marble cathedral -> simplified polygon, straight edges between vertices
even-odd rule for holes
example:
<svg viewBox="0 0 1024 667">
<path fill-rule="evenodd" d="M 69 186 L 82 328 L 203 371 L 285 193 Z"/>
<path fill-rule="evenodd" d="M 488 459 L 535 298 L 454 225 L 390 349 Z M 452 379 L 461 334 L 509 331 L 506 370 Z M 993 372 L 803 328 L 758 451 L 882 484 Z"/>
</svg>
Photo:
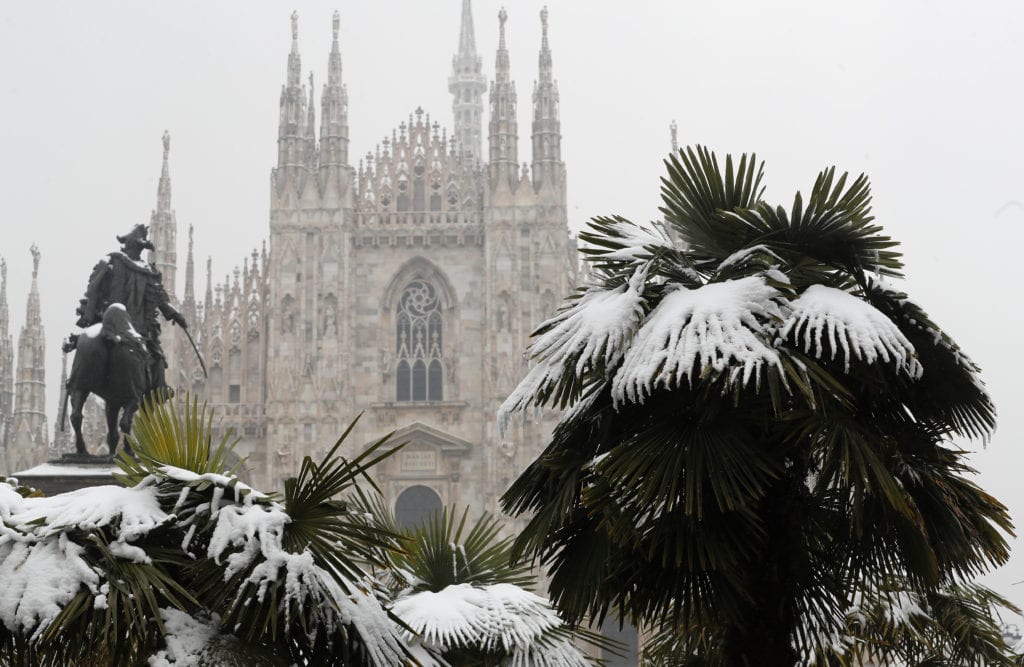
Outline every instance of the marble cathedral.
<svg viewBox="0 0 1024 667">
<path fill-rule="evenodd" d="M 370 153 L 355 159 L 349 153 L 348 97 L 343 77 L 337 12 L 333 18 L 333 41 L 318 105 L 311 73 L 305 86 L 301 67 L 297 15 L 291 17 L 291 48 L 280 98 L 277 164 L 272 168 L 269 241 L 222 282 L 215 283 L 207 259 L 205 294 L 197 296 L 192 228 L 178 294 L 177 222 L 172 209 L 167 136 L 150 237 L 158 250 L 150 257 L 186 318 L 209 371 L 204 374 L 189 343 L 176 326 L 163 326 L 169 384 L 206 400 L 216 411 L 219 432 L 234 431 L 254 484 L 278 489 L 306 455 L 323 455 L 354 418 L 362 415 L 343 452 L 352 456 L 391 431 L 405 447 L 374 471 L 381 489 L 407 520 L 443 502 L 492 510 L 501 491 L 540 450 L 554 422 L 552 414 L 531 415 L 499 433 L 496 410 L 527 370 L 524 354 L 532 328 L 551 315 L 576 283 L 576 244 L 567 227 L 565 167 L 561 157 L 558 89 L 553 77 L 546 8 L 541 13 L 542 42 L 533 93 L 529 156 L 520 161 L 516 93 L 505 36 L 506 12 L 501 10 L 494 78 L 489 85 L 476 49 L 470 0 L 463 0 L 460 33 L 449 79 L 454 125 L 450 133 L 419 107 Z M 489 104 L 487 129 L 483 129 L 485 94 Z"/>
</svg>

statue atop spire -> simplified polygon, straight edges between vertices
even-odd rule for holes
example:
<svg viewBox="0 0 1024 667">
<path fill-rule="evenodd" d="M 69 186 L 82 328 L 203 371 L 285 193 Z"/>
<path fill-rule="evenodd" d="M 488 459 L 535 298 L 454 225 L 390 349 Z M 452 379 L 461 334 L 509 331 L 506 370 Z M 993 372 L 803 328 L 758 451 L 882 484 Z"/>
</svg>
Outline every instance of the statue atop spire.
<svg viewBox="0 0 1024 667">
<path fill-rule="evenodd" d="M 677 127 L 676 121 L 673 119 L 670 124 L 671 142 L 671 148 L 673 153 L 678 150 Z"/>
<path fill-rule="evenodd" d="M 165 163 L 168 159 L 170 146 L 170 137 L 169 133 L 166 129 L 162 135 L 163 149 L 163 159 Z"/>
<path fill-rule="evenodd" d="M 507 13 L 504 7 L 501 7 L 498 15 L 499 21 L 499 50 L 503 50 L 506 48 L 505 37 L 505 24 L 507 20 Z"/>
<path fill-rule="evenodd" d="M 558 89 L 553 77 L 552 56 L 549 44 L 548 10 L 545 6 L 540 13 L 542 32 L 541 47 L 538 60 L 538 77 L 535 82 L 533 94 L 532 157 L 533 184 L 535 191 L 547 190 L 552 196 L 564 194 L 564 166 L 561 161 L 561 143 Z"/>
<path fill-rule="evenodd" d="M 335 10 L 332 16 L 333 40 L 336 44 L 339 38 L 340 20 L 340 16 L 339 11 Z"/>
<path fill-rule="evenodd" d="M 32 276 L 33 280 L 37 280 L 39 265 L 41 254 L 37 245 L 33 243 L 33 245 L 29 248 L 33 258 L 33 267 Z"/>
<path fill-rule="evenodd" d="M 293 48 L 297 48 L 298 30 L 298 18 L 299 16 L 297 10 L 293 10 L 290 18 L 291 20 L 291 30 L 292 36 Z"/>
</svg>

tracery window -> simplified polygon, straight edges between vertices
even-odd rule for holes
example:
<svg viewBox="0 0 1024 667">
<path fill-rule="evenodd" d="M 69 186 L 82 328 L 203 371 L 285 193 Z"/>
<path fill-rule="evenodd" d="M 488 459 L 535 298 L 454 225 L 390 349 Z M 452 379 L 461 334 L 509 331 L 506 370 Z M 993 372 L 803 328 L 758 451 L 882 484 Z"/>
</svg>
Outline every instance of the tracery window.
<svg viewBox="0 0 1024 667">
<path fill-rule="evenodd" d="M 400 402 L 419 401 L 441 401 L 443 396 L 442 337 L 443 322 L 440 302 L 435 288 L 428 282 L 417 278 L 408 284 L 400 297 L 397 308 L 396 347 L 396 400 Z"/>
</svg>

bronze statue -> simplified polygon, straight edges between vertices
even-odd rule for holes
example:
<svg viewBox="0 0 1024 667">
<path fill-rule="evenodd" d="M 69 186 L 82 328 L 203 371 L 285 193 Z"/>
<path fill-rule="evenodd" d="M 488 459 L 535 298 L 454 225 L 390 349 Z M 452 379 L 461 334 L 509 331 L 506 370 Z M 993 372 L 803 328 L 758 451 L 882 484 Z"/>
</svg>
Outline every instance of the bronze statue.
<svg viewBox="0 0 1024 667">
<path fill-rule="evenodd" d="M 133 416 L 145 396 L 155 393 L 160 399 L 171 396 L 165 380 L 166 359 L 160 342 L 160 324 L 157 318 L 157 310 L 168 320 L 187 330 L 186 320 L 170 303 L 159 273 L 154 267 L 141 259 L 142 250 L 154 248 L 148 237 L 146 225 L 138 224 L 127 234 L 116 238 L 122 245 L 122 251 L 111 253 L 93 268 L 84 299 L 79 303 L 77 325 L 85 330 L 82 334 L 71 336 L 64 349 L 77 351 L 66 390 L 72 407 L 71 422 L 75 432 L 77 455 L 86 455 L 85 445 L 81 434 L 82 408 L 89 394 L 94 393 L 105 400 L 108 426 L 107 441 L 110 455 L 114 455 L 120 432 L 129 433 Z M 118 425 L 118 415 L 122 410 L 123 414 Z"/>
</svg>

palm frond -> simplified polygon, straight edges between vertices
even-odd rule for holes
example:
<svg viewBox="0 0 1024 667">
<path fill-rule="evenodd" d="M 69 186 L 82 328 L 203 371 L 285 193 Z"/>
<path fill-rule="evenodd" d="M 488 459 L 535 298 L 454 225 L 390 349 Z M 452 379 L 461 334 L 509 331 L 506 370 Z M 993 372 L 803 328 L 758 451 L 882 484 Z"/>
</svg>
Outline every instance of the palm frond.
<svg viewBox="0 0 1024 667">
<path fill-rule="evenodd" d="M 238 441 L 230 432 L 224 434 L 217 446 L 212 443 L 212 425 L 213 413 L 204 402 L 201 406 L 195 397 L 180 403 L 176 398 L 166 401 L 147 396 L 134 419 L 132 433 L 128 436 L 134 455 L 122 450 L 118 454 L 116 461 L 123 472 L 114 475 L 121 483 L 130 486 L 137 484 L 162 466 L 171 466 L 199 474 L 210 473 L 236 475 L 244 464 L 242 460 L 232 465 L 228 462 Z"/>
<path fill-rule="evenodd" d="M 744 154 L 735 168 L 731 156 L 727 156 L 724 174 L 714 153 L 699 145 L 696 149 L 689 147 L 671 155 L 666 161 L 668 176 L 662 179 L 662 212 L 667 222 L 674 227 L 687 247 L 697 270 L 723 260 L 738 250 L 751 244 L 750 239 L 757 236 L 742 219 L 727 218 L 721 213 L 741 209 L 751 209 L 759 202 L 764 190 L 761 184 L 763 176 L 763 163 L 757 164 L 756 156 Z"/>
</svg>

